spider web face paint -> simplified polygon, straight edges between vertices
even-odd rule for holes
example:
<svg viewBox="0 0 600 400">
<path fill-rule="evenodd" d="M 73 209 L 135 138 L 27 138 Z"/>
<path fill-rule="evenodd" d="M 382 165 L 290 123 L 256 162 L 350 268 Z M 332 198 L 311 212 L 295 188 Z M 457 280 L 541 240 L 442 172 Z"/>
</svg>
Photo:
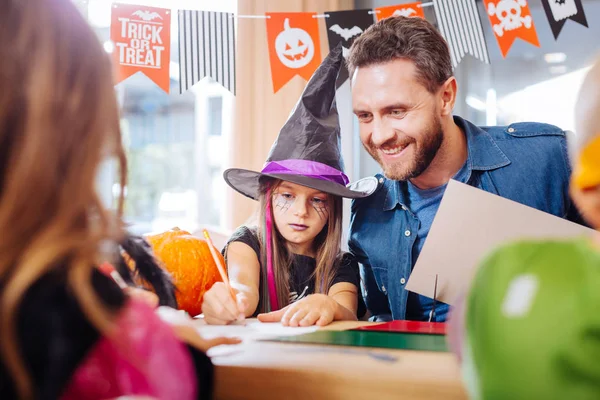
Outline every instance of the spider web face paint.
<svg viewBox="0 0 600 400">
<path fill-rule="evenodd" d="M 290 208 L 293 203 L 294 203 L 295 199 L 292 195 L 288 194 L 283 194 L 276 191 L 273 195 L 273 204 L 275 209 L 280 211 L 280 212 L 285 214 Z"/>
<path fill-rule="evenodd" d="M 319 218 L 326 221 L 329 215 L 329 207 L 327 203 L 327 200 L 316 199 L 312 199 L 311 202 L 313 207 L 319 216 Z"/>
</svg>

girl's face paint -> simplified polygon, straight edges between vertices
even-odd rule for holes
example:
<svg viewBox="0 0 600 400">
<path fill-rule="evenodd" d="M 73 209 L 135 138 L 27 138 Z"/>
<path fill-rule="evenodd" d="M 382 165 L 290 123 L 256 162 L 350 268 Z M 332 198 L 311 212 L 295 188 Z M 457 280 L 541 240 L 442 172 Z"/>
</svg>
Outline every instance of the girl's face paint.
<svg viewBox="0 0 600 400">
<path fill-rule="evenodd" d="M 313 247 L 314 238 L 320 233 L 328 222 L 330 210 L 328 195 L 313 189 L 289 182 L 283 182 L 273 191 L 272 203 L 275 224 L 280 234 L 290 243 L 293 253 L 314 256 Z"/>
</svg>

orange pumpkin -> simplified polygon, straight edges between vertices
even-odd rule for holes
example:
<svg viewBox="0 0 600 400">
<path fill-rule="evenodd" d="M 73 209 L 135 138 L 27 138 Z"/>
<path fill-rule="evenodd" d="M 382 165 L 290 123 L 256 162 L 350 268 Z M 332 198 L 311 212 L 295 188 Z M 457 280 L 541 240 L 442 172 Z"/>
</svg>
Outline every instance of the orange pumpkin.
<svg viewBox="0 0 600 400">
<path fill-rule="evenodd" d="M 204 293 L 216 282 L 221 281 L 219 271 L 214 261 L 206 239 L 193 236 L 188 232 L 175 228 L 169 231 L 155 235 L 150 235 L 146 237 L 153 249 L 156 257 L 160 260 L 164 267 L 172 276 L 177 289 L 176 296 L 179 308 L 188 312 L 192 317 L 201 313 L 202 302 Z M 217 249 L 221 263 L 225 265 L 224 259 Z"/>
<path fill-rule="evenodd" d="M 158 234 L 148 235 L 145 238 L 149 243 L 152 247 L 154 249 L 158 248 L 165 241 L 177 236 L 187 235 L 191 235 L 191 233 L 187 231 L 181 229 L 177 227 L 175 227 L 170 230 Z"/>
</svg>

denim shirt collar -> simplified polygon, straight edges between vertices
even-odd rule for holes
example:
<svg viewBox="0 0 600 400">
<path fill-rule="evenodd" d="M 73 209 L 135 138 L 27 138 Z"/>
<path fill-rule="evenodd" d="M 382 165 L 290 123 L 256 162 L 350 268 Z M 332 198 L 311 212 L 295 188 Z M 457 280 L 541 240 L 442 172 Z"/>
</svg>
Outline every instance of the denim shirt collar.
<svg viewBox="0 0 600 400">
<path fill-rule="evenodd" d="M 467 139 L 468 153 L 467 160 L 469 175 L 473 170 L 480 171 L 488 171 L 500 168 L 510 164 L 510 160 L 486 131 L 458 116 L 454 116 L 454 121 L 465 134 Z M 406 192 L 403 188 L 405 181 L 388 180 L 384 181 L 387 192 L 383 207 L 383 210 L 387 211 L 392 210 L 399 204 L 403 206 L 407 203 Z"/>
</svg>

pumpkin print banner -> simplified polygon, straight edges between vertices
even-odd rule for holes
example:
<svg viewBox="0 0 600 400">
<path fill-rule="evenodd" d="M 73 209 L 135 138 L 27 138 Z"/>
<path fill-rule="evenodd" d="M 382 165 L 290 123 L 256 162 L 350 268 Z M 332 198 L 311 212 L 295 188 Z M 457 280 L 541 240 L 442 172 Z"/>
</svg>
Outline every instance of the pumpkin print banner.
<svg viewBox="0 0 600 400">
<path fill-rule="evenodd" d="M 540 48 L 540 45 L 527 0 L 483 0 L 492 27 L 503 57 L 505 58 L 515 40 L 519 38 Z"/>
<path fill-rule="evenodd" d="M 332 12 L 327 12 L 326 24 L 329 46 L 330 50 L 338 46 L 341 41 L 342 49 L 344 57 L 346 57 L 350 47 L 355 39 L 359 37 L 368 27 L 374 23 L 374 20 L 370 9 L 364 10 L 356 10 Z M 339 75 L 336 84 L 337 89 L 348 79 L 348 70 L 344 64 L 339 72 Z"/>
<path fill-rule="evenodd" d="M 425 18 L 425 16 L 422 7 L 421 2 L 410 3 L 376 8 L 375 10 L 377 21 L 390 17 L 395 16 L 416 17 Z"/>
<path fill-rule="evenodd" d="M 273 88 L 275 93 L 297 74 L 306 80 L 310 78 L 321 62 L 321 53 L 319 37 L 319 28 L 316 13 L 266 13 L 267 35 Z"/>
<path fill-rule="evenodd" d="M 157 84 L 163 90 L 169 94 L 170 82 L 169 68 L 170 64 L 170 36 L 171 14 L 170 10 L 159 8 L 126 4 L 112 4 L 110 36 L 115 48 L 113 58 L 117 71 L 117 84 L 140 71 Z"/>
<path fill-rule="evenodd" d="M 581 1 L 582 0 L 541 0 L 553 34 L 556 40 L 568 18 L 586 27 L 588 27 L 586 18 Z"/>
</svg>

